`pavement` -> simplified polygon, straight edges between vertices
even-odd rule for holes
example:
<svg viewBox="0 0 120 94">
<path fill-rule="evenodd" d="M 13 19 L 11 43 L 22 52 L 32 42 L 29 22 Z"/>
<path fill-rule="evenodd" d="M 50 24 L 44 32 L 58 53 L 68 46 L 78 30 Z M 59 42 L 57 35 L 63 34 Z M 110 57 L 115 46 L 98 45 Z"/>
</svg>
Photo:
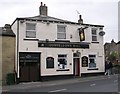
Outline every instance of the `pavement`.
<svg viewBox="0 0 120 94">
<path fill-rule="evenodd" d="M 110 76 L 106 76 L 102 75 L 103 76 L 98 76 L 86 77 L 82 77 L 69 79 L 59 80 L 50 81 L 40 82 L 32 82 L 20 83 L 15 85 L 11 85 L 3 86 L 2 89 L 3 92 L 11 91 L 12 89 L 12 91 L 15 90 L 28 89 L 37 87 L 41 87 L 52 86 L 58 85 L 71 83 L 86 82 L 91 80 L 95 81 L 93 80 L 101 80 L 102 78 L 106 78 L 106 79 Z"/>
</svg>

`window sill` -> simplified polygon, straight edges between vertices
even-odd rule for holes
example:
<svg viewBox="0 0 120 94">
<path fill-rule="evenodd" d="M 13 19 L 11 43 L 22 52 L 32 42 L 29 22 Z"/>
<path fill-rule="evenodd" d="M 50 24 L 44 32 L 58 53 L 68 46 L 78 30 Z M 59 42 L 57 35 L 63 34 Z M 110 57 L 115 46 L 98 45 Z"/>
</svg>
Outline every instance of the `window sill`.
<svg viewBox="0 0 120 94">
<path fill-rule="evenodd" d="M 95 43 L 99 44 L 100 43 L 96 41 L 92 41 L 91 43 Z"/>
<path fill-rule="evenodd" d="M 62 39 L 59 39 L 55 40 L 55 42 L 70 42 L 70 40 Z"/>
<path fill-rule="evenodd" d="M 69 69 L 58 69 L 55 71 L 69 71 Z"/>
<path fill-rule="evenodd" d="M 35 41 L 39 41 L 39 39 L 33 38 L 24 38 L 23 40 Z"/>
<path fill-rule="evenodd" d="M 86 70 L 98 70 L 98 68 L 89 68 Z"/>
</svg>

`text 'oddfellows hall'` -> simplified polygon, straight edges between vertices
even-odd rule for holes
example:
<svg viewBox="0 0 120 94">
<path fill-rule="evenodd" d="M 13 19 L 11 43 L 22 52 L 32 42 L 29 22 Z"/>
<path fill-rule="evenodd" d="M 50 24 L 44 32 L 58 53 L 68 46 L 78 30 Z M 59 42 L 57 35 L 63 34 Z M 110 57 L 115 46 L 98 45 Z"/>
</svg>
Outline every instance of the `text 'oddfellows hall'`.
<svg viewBox="0 0 120 94">
<path fill-rule="evenodd" d="M 81 15 L 79 17 L 78 22 L 73 22 L 56 18 L 48 16 L 47 6 L 46 5 L 41 3 L 41 5 L 39 9 L 40 14 L 38 16 L 22 18 L 16 18 L 16 20 L 11 24 L 12 29 L 16 36 L 16 57 L 15 70 L 17 74 L 17 78 L 20 82 L 25 81 L 38 81 L 50 79 L 54 79 L 62 77 L 67 77 L 80 76 L 85 74 L 102 73 L 104 72 L 104 55 L 103 36 L 104 34 L 103 29 L 103 25 L 84 24 Z"/>
</svg>

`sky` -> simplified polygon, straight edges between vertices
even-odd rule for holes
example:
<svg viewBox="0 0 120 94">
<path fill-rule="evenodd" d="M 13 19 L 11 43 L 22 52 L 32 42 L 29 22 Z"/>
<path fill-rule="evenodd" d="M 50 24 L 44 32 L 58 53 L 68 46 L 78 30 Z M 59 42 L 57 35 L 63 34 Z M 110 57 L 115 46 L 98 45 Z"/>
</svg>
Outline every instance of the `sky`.
<svg viewBox="0 0 120 94">
<path fill-rule="evenodd" d="M 39 10 L 40 2 L 42 2 L 48 6 L 48 15 L 54 17 L 70 21 L 77 22 L 79 17 L 78 11 L 82 16 L 83 20 L 83 22 L 87 24 L 91 24 L 104 25 L 104 30 L 106 34 L 105 34 L 104 38 L 104 42 L 111 42 L 111 41 L 113 38 L 115 42 L 118 42 L 118 1 L 120 0 L 0 0 L 0 13 L 1 11 L 0 19 L 0 27 L 2 27 L 6 24 L 12 24 L 13 21 L 18 17 L 30 17 L 39 15 Z"/>
</svg>

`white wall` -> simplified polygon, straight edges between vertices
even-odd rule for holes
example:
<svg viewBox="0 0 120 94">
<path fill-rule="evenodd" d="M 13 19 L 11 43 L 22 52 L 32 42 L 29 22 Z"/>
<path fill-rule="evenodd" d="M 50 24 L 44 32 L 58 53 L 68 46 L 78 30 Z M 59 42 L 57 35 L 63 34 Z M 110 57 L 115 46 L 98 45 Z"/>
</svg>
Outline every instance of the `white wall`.
<svg viewBox="0 0 120 94">
<path fill-rule="evenodd" d="M 90 49 L 84 49 L 66 48 L 42 48 L 38 47 L 38 41 L 24 40 L 25 38 L 26 40 L 26 23 L 29 23 L 29 21 L 27 21 L 23 23 L 19 23 L 19 52 L 41 52 L 41 74 L 42 76 L 49 75 L 60 75 L 69 74 L 73 74 L 73 52 L 71 51 L 75 50 L 74 53 L 77 50 L 79 50 L 81 54 L 80 59 L 83 56 L 88 56 L 90 54 L 96 54 L 97 56 L 97 68 L 100 70 L 88 70 L 87 71 L 88 67 L 81 67 L 80 70 L 81 73 L 85 73 L 100 72 L 104 72 L 104 58 L 103 37 L 99 36 L 99 26 L 98 29 L 97 33 L 98 37 L 98 42 L 100 43 L 91 43 L 92 39 L 91 32 L 91 28 L 93 27 L 90 27 L 85 30 L 85 34 L 86 40 L 83 42 L 89 42 L 90 44 Z M 31 23 L 36 23 L 36 39 L 42 40 L 49 39 L 51 41 L 55 41 L 57 38 L 57 25 L 66 25 L 66 31 L 67 39 L 65 40 L 69 40 L 72 42 L 80 42 L 79 37 L 78 27 L 79 28 L 84 26 L 68 24 L 64 24 L 50 23 L 49 25 L 44 22 L 39 22 L 35 21 L 37 22 L 33 22 Z M 69 55 L 67 56 L 68 68 L 71 70 L 69 71 L 56 71 L 57 67 L 57 58 L 58 54 L 65 54 Z M 53 69 L 46 69 L 46 57 L 47 57 L 50 56 L 54 57 L 54 64 L 55 68 Z M 12 28 L 16 35 L 17 29 L 17 25 L 16 21 L 12 27 Z M 72 38 L 70 39 L 70 35 L 72 35 Z M 69 64 L 72 63 L 72 65 Z M 16 38 L 17 40 L 17 37 Z"/>
</svg>

